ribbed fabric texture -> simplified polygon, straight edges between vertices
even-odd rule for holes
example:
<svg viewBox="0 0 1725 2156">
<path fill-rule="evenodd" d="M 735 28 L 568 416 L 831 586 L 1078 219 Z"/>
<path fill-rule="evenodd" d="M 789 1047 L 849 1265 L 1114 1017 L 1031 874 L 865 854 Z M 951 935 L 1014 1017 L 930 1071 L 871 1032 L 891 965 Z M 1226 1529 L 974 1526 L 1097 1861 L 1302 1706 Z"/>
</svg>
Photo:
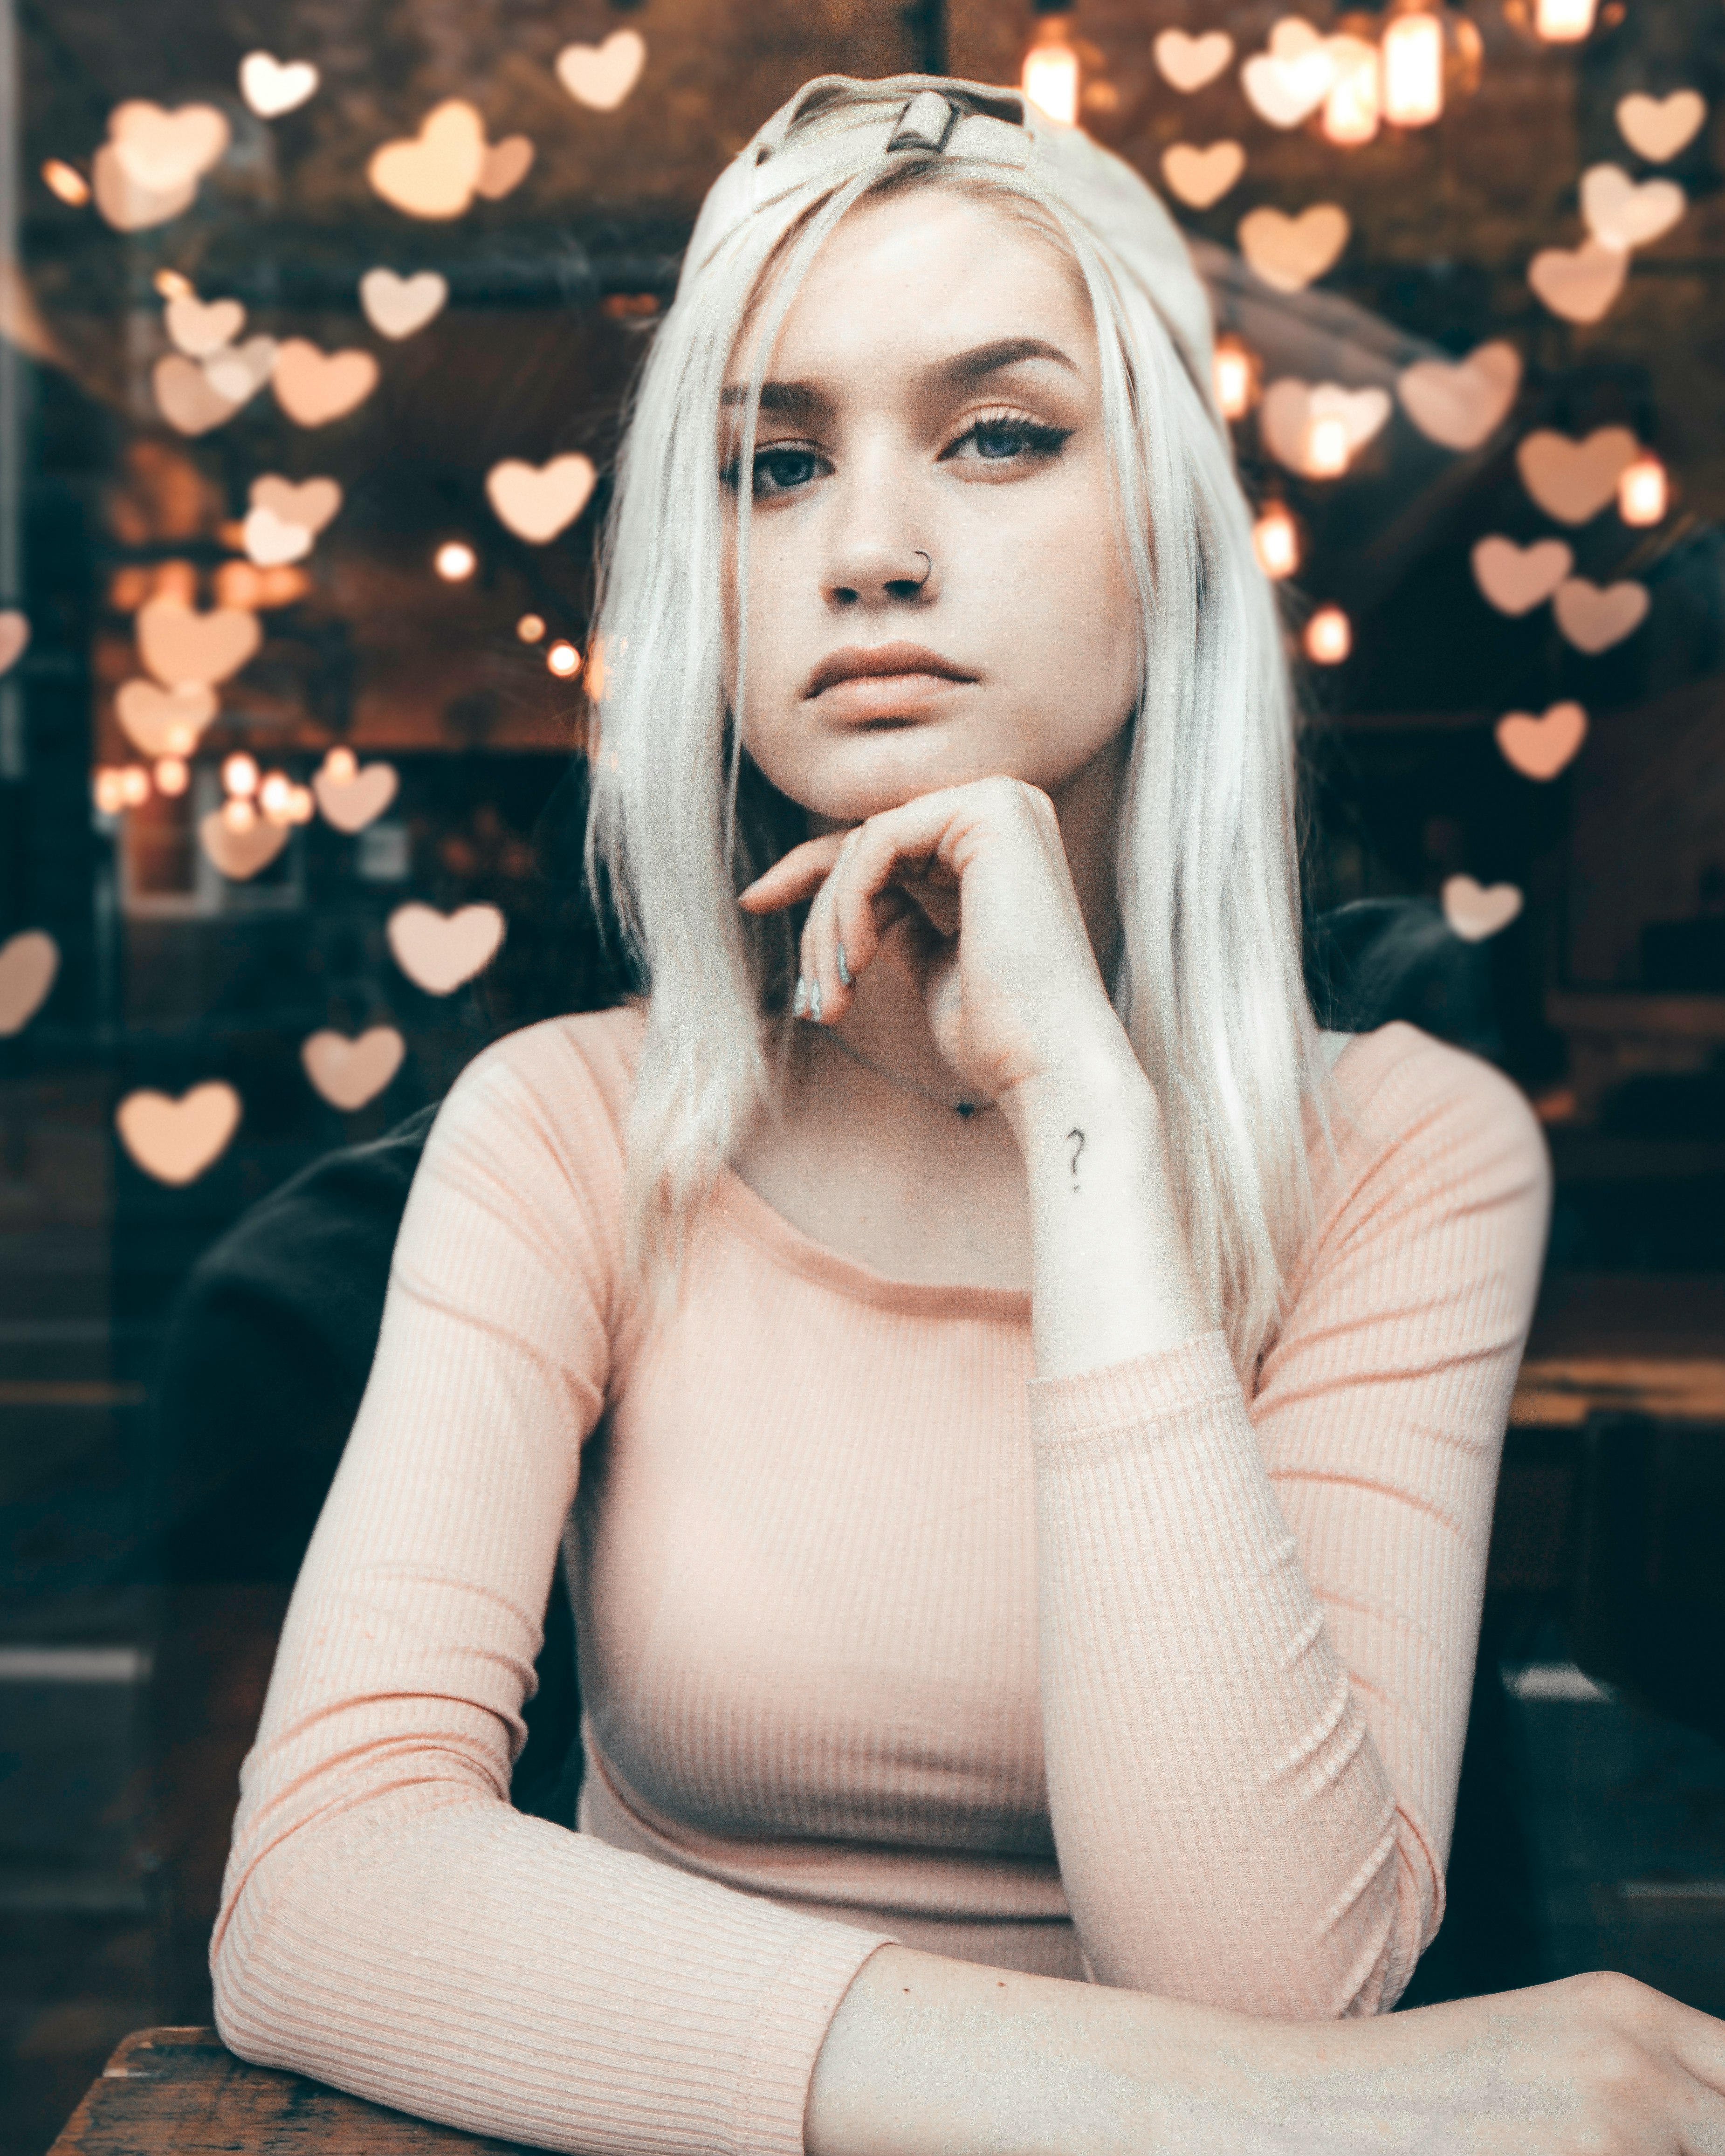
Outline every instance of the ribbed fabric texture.
<svg viewBox="0 0 1725 2156">
<path fill-rule="evenodd" d="M 1549 1196 L 1543 1140 L 1520 1094 L 1488 1066 L 1398 1024 L 1353 1041 L 1337 1065 L 1337 1152 L 1312 1142 L 1321 1206 L 1280 1337 L 1243 1389 L 1219 1333 L 1070 1378 L 1034 1378 L 1028 1295 L 896 1281 L 811 1242 L 727 1170 L 692 1232 L 678 1319 L 644 1342 L 617 1296 L 624 1126 L 643 1019 L 628 1009 L 555 1021 L 507 1037 L 464 1072 L 436 1122 L 403 1220 L 371 1386 L 297 1584 L 243 1794 L 213 1959 L 219 2027 L 234 2050 L 454 2125 L 593 2156 L 799 2152 L 808 2082 L 825 2030 L 856 1970 L 882 1941 L 1290 2018 L 1368 2014 L 1393 2005 L 1440 1921 L 1499 1449 L 1538 1275 Z M 575 1595 L 588 1768 L 575 1834 L 513 1811 L 506 1793 L 560 1537 Z"/>
</svg>

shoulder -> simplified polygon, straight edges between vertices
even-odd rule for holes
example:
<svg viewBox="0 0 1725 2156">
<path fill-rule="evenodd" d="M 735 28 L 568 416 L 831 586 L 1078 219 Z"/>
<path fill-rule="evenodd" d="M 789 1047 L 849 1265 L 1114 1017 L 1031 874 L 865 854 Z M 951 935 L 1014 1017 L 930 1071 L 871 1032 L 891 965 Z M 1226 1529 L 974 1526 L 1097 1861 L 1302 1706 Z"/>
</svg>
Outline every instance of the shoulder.
<svg viewBox="0 0 1725 2156">
<path fill-rule="evenodd" d="M 1408 1023 L 1397 1021 L 1352 1038 L 1337 1057 L 1327 1097 L 1333 1152 L 1317 1126 L 1312 1151 L 1316 1184 L 1332 1204 L 1348 1204 L 1367 1194 L 1389 1204 L 1400 1194 L 1409 1204 L 1519 1204 L 1543 1225 L 1550 1187 L 1549 1155 L 1543 1132 L 1522 1091 L 1502 1072 L 1477 1055 L 1437 1040 Z"/>
<path fill-rule="evenodd" d="M 465 1163 L 520 1183 L 524 1197 L 541 1195 L 547 1173 L 557 1182 L 620 1187 L 626 1125 L 645 1015 L 639 1007 L 625 1004 L 608 1010 L 556 1018 L 510 1033 L 485 1049 L 463 1069 L 438 1113 L 426 1147 L 425 1172 L 434 1178 Z"/>
</svg>

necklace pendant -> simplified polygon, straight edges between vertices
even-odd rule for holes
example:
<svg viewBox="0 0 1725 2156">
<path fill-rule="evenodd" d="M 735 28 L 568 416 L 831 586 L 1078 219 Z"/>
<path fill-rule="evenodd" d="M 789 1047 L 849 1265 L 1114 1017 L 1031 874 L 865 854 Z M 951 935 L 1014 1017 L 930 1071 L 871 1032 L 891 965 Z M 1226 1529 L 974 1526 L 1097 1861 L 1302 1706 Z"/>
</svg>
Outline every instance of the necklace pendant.
<svg viewBox="0 0 1725 2156">
<path fill-rule="evenodd" d="M 970 1101 L 962 1101 L 955 1104 L 955 1111 L 962 1117 L 968 1119 L 974 1114 L 977 1104 Z"/>
</svg>

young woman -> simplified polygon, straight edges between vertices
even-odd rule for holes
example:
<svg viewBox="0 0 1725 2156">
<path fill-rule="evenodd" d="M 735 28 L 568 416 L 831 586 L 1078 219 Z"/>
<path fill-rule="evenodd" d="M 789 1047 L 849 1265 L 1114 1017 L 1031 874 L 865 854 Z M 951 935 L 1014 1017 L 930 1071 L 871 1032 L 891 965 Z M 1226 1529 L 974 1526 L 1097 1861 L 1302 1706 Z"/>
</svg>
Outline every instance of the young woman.
<svg viewBox="0 0 1725 2156">
<path fill-rule="evenodd" d="M 1498 1449 L 1538 1272 L 1548 1187 L 1538 1127 L 1490 1067 L 1399 1024 L 1349 1041 L 1317 1034 L 1299 973 L 1290 706 L 1281 628 L 1209 385 L 1208 310 L 1173 224 L 1128 168 L 1004 91 L 913 78 L 814 84 L 764 128 L 710 196 L 637 395 L 604 555 L 593 851 L 652 983 L 646 1003 L 511 1035 L 470 1065 L 439 1114 L 407 1209 L 371 1385 L 297 1587 L 244 1793 L 213 1960 L 219 2025 L 233 2048 L 438 2119 L 563 2150 L 987 2156 L 1725 2150 L 1725 2027 L 1618 1978 L 1385 2017 L 1439 1923 Z M 576 1834 L 511 1810 L 509 1774 L 560 1541 L 576 1595 L 587 1768 Z"/>
</svg>

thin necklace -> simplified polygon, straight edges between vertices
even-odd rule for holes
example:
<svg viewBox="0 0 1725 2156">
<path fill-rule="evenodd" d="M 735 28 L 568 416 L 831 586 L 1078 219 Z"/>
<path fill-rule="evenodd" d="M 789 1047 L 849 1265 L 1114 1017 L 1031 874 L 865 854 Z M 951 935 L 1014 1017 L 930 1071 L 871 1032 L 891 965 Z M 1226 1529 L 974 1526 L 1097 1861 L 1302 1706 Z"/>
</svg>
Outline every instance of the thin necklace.
<svg viewBox="0 0 1725 2156">
<path fill-rule="evenodd" d="M 918 1094 L 967 1119 L 984 1110 L 999 1105 L 991 1098 L 964 1099 L 955 1102 L 912 1080 L 879 1065 L 832 1029 L 819 1027 L 814 1029 L 859 1063 L 887 1081 Z"/>
</svg>

